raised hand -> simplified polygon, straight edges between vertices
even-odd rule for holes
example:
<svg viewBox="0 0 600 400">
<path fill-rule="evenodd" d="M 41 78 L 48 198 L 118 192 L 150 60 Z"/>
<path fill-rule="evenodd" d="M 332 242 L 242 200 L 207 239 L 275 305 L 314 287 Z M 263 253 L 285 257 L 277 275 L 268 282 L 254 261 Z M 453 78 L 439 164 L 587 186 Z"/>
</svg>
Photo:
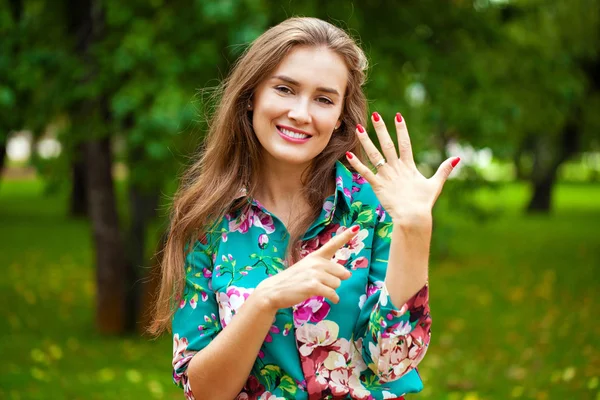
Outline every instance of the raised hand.
<svg viewBox="0 0 600 400">
<path fill-rule="evenodd" d="M 399 224 L 408 225 L 422 224 L 431 220 L 431 211 L 449 175 L 461 158 L 448 159 L 442 163 L 435 174 L 430 178 L 425 178 L 417 169 L 414 161 L 410 139 L 405 122 L 400 113 L 396 113 L 395 124 L 399 145 L 399 155 L 387 129 L 385 124 L 379 113 L 373 112 L 372 121 L 383 151 L 383 155 L 371 141 L 364 127 L 357 125 L 356 133 L 371 162 L 378 170 L 374 173 L 351 153 L 346 154 L 349 162 L 371 185 L 377 197 L 394 222 Z"/>
<path fill-rule="evenodd" d="M 332 260 L 334 254 L 354 237 L 359 232 L 359 226 L 357 225 L 335 236 L 320 248 L 285 270 L 262 281 L 254 291 L 253 295 L 260 294 L 267 302 L 273 311 L 293 306 L 313 296 L 322 296 L 337 304 L 340 300 L 335 290 L 341 285 L 341 281 L 349 278 L 352 274 L 346 268 Z"/>
</svg>

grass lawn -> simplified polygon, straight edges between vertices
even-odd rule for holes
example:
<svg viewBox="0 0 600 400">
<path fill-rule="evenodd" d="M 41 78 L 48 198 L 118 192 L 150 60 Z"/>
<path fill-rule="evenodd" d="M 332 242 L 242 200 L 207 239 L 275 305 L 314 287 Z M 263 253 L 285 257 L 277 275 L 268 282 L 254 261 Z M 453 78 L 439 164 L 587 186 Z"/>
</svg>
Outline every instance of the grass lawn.
<svg viewBox="0 0 600 400">
<path fill-rule="evenodd" d="M 526 186 L 511 183 L 497 193 L 480 191 L 477 199 L 490 208 L 506 207 L 498 218 L 481 225 L 461 215 L 445 215 L 450 227 L 434 232 L 434 241 L 445 241 L 450 252 L 444 259 L 433 253 L 431 269 L 431 307 L 434 320 L 432 342 L 420 369 L 425 385 L 424 393 L 413 398 L 470 400 L 519 398 L 536 399 L 599 399 L 600 357 L 600 275 L 600 186 L 563 184 L 557 187 L 554 212 L 549 216 L 523 216 L 520 211 L 527 196 Z M 0 351 L 3 361 L 0 365 L 0 399 L 180 399 L 184 396 L 170 381 L 171 337 L 155 341 L 134 337 L 109 338 L 98 335 L 93 329 L 94 279 L 90 231 L 87 222 L 67 220 L 65 216 L 66 195 L 43 197 L 40 181 L 2 181 L 0 185 L 0 269 Z"/>
</svg>

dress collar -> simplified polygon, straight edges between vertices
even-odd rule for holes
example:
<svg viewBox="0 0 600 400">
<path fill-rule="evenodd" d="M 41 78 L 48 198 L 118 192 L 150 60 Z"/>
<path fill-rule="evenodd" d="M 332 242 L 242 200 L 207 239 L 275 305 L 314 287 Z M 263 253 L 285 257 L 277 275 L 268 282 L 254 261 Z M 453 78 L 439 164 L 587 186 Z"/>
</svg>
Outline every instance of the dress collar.
<svg viewBox="0 0 600 400">
<path fill-rule="evenodd" d="M 350 210 L 351 206 L 353 190 L 354 184 L 358 175 L 352 173 L 348 169 L 343 163 L 338 160 L 336 163 L 335 172 L 336 170 L 336 189 L 334 205 L 338 205 L 341 200 L 345 204 L 348 210 Z"/>
</svg>

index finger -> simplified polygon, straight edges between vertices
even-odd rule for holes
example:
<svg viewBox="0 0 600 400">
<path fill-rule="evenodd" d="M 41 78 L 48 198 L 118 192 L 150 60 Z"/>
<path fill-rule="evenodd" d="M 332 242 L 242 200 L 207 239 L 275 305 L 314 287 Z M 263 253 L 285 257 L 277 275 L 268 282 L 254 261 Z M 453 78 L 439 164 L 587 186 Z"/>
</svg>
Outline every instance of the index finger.
<svg viewBox="0 0 600 400">
<path fill-rule="evenodd" d="M 336 252 L 352 239 L 359 231 L 360 227 L 359 225 L 355 225 L 351 228 L 346 230 L 340 234 L 336 235 L 320 248 L 315 252 L 320 256 L 328 260 L 329 260 L 334 256 Z"/>
</svg>

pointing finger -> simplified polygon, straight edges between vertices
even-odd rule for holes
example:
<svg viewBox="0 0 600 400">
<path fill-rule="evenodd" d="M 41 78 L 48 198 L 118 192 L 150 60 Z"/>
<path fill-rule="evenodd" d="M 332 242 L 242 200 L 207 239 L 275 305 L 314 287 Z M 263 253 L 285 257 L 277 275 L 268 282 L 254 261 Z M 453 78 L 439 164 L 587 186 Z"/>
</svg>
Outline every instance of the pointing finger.
<svg viewBox="0 0 600 400">
<path fill-rule="evenodd" d="M 315 252 L 320 256 L 328 260 L 329 260 L 334 256 L 336 252 L 352 239 L 358 232 L 360 228 L 359 225 L 356 225 L 351 228 L 346 230 L 340 234 L 336 235 L 325 244 L 321 248 Z"/>
</svg>

